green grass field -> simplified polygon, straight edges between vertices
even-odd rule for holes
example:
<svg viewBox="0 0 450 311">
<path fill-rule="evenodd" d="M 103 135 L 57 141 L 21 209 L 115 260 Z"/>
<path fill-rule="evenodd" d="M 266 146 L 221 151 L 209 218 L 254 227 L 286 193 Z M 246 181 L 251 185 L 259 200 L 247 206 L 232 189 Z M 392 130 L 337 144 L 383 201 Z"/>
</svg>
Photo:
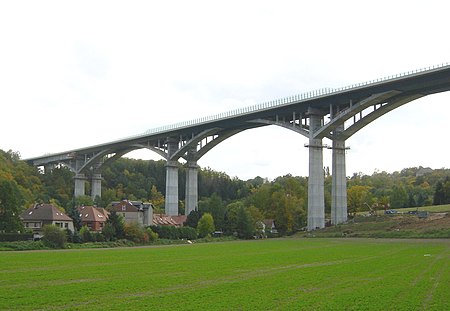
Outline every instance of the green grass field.
<svg viewBox="0 0 450 311">
<path fill-rule="evenodd" d="M 287 238 L 281 239 L 137 248 L 12 252 L 0 252 L 0 310 L 151 310 L 254 310 L 450 310 L 450 240 L 307 239 Z"/>
</svg>

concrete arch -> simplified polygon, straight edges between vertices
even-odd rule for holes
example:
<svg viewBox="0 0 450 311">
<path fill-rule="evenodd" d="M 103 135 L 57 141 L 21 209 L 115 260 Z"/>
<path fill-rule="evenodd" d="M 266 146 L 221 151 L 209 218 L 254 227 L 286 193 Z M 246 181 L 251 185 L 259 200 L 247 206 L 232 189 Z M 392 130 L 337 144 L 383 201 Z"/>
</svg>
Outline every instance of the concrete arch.
<svg viewBox="0 0 450 311">
<path fill-rule="evenodd" d="M 282 127 L 300 134 L 308 138 L 309 138 L 309 131 L 303 127 L 295 126 L 288 122 L 276 121 L 269 120 L 263 119 L 257 119 L 251 122 L 268 125 L 274 125 Z"/>
</svg>

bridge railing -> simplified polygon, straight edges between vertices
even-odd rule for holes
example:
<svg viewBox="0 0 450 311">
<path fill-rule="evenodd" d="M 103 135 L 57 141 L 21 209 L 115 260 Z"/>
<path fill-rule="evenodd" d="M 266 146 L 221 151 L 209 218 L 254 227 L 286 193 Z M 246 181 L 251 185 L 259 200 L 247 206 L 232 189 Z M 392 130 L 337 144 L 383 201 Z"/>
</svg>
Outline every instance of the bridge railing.
<svg viewBox="0 0 450 311">
<path fill-rule="evenodd" d="M 290 104 L 310 100 L 319 97 L 326 96 L 346 91 L 353 89 L 400 78 L 438 69 L 449 66 L 449 63 L 443 63 L 438 65 L 418 69 L 385 77 L 367 81 L 338 88 L 324 88 L 286 97 L 272 100 L 253 105 L 232 110 L 213 115 L 206 116 L 195 119 L 167 125 L 151 129 L 141 134 L 136 135 L 126 138 L 133 138 L 166 132 L 177 129 L 181 129 L 195 125 L 199 125 L 211 122 L 223 120 L 255 112 Z"/>
</svg>

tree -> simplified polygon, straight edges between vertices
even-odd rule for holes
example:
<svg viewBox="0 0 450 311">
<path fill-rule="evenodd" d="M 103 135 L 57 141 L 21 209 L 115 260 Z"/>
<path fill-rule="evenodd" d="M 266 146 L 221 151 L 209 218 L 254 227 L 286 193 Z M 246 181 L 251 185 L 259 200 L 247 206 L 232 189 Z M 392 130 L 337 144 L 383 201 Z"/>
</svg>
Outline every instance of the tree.
<svg viewBox="0 0 450 311">
<path fill-rule="evenodd" d="M 122 239 L 120 238 L 124 238 L 125 234 L 124 227 L 125 226 L 123 217 L 120 215 L 115 211 L 111 211 L 111 212 L 106 223 L 110 223 L 114 229 L 115 234 L 115 238 Z"/>
<path fill-rule="evenodd" d="M 80 216 L 80 212 L 78 211 L 76 207 L 69 207 L 67 213 L 68 216 L 72 218 L 75 229 L 78 231 L 81 229 L 82 225 L 82 221 Z"/>
<path fill-rule="evenodd" d="M 366 186 L 357 185 L 350 187 L 347 191 L 347 195 L 348 213 L 354 215 L 359 211 L 363 210 L 365 203 L 369 204 L 369 193 L 370 187 Z"/>
<path fill-rule="evenodd" d="M 200 219 L 197 226 L 197 230 L 199 235 L 199 237 L 205 237 L 213 233 L 215 229 L 214 223 L 214 219 L 210 213 L 205 213 Z"/>
<path fill-rule="evenodd" d="M 108 222 L 104 225 L 104 226 L 102 230 L 102 234 L 104 235 L 106 241 L 108 242 L 113 240 L 115 236 L 115 230 L 112 224 Z"/>
<path fill-rule="evenodd" d="M 155 208 L 155 212 L 157 213 L 161 213 L 164 209 L 165 199 L 162 193 L 158 191 L 155 185 L 152 185 L 150 192 L 150 200 Z"/>
<path fill-rule="evenodd" d="M 23 231 L 23 225 L 20 219 L 20 208 L 23 201 L 23 198 L 19 190 L 17 183 L 13 180 L 8 180 L 4 178 L 0 177 L 0 232 L 14 232 Z"/>
<path fill-rule="evenodd" d="M 195 210 L 192 210 L 187 217 L 186 222 L 185 221 L 184 225 L 187 226 L 194 228 L 197 228 L 198 223 L 201 217 L 201 213 L 199 211 Z"/>
<path fill-rule="evenodd" d="M 391 198 L 390 196 L 391 207 L 396 208 L 403 208 L 408 206 L 408 195 L 404 186 L 402 185 L 395 185 L 392 187 L 392 191 Z"/>
<path fill-rule="evenodd" d="M 255 226 L 251 217 L 250 213 L 242 206 L 241 207 L 238 211 L 237 218 L 237 231 L 239 238 L 248 239 L 252 238 L 253 235 L 255 230 Z"/>
<path fill-rule="evenodd" d="M 143 227 L 136 222 L 131 222 L 133 223 L 127 223 L 124 228 L 125 238 L 136 243 L 141 243 L 145 242 L 145 236 L 146 234 Z M 148 237 L 147 235 L 147 239 L 148 241 Z"/>
<path fill-rule="evenodd" d="M 43 236 L 42 240 L 44 244 L 45 245 L 52 248 L 63 248 L 65 247 L 66 239 L 67 239 L 65 231 L 62 230 L 58 227 L 54 225 L 47 225 L 43 227 Z"/>
<path fill-rule="evenodd" d="M 226 211 L 224 204 L 221 198 L 217 193 L 213 193 L 211 197 L 203 200 L 199 202 L 199 211 L 203 213 L 207 213 L 206 212 L 211 214 L 214 220 L 215 227 L 218 229 L 223 230 L 224 224 L 224 218 Z"/>
<path fill-rule="evenodd" d="M 91 242 L 93 241 L 93 237 L 92 234 L 87 226 L 85 225 L 80 229 L 79 234 L 81 238 L 82 243 Z"/>
<path fill-rule="evenodd" d="M 86 195 L 82 195 L 84 196 L 79 196 L 75 198 L 75 207 L 86 206 L 93 206 L 94 203 L 91 197 Z"/>
</svg>

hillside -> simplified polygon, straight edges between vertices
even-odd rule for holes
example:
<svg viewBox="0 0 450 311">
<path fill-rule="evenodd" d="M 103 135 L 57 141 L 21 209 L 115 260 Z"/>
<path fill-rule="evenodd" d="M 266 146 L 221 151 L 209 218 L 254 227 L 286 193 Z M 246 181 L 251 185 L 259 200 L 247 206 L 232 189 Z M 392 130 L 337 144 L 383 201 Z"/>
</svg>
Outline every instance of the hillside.
<svg viewBox="0 0 450 311">
<path fill-rule="evenodd" d="M 307 237 L 360 237 L 383 238 L 450 238 L 450 212 L 430 212 L 426 218 L 421 218 L 414 214 L 405 213 L 400 214 L 369 216 L 358 216 L 350 220 L 348 223 L 332 227 L 327 227 L 321 230 L 316 231 L 312 233 L 303 233 Z"/>
</svg>

